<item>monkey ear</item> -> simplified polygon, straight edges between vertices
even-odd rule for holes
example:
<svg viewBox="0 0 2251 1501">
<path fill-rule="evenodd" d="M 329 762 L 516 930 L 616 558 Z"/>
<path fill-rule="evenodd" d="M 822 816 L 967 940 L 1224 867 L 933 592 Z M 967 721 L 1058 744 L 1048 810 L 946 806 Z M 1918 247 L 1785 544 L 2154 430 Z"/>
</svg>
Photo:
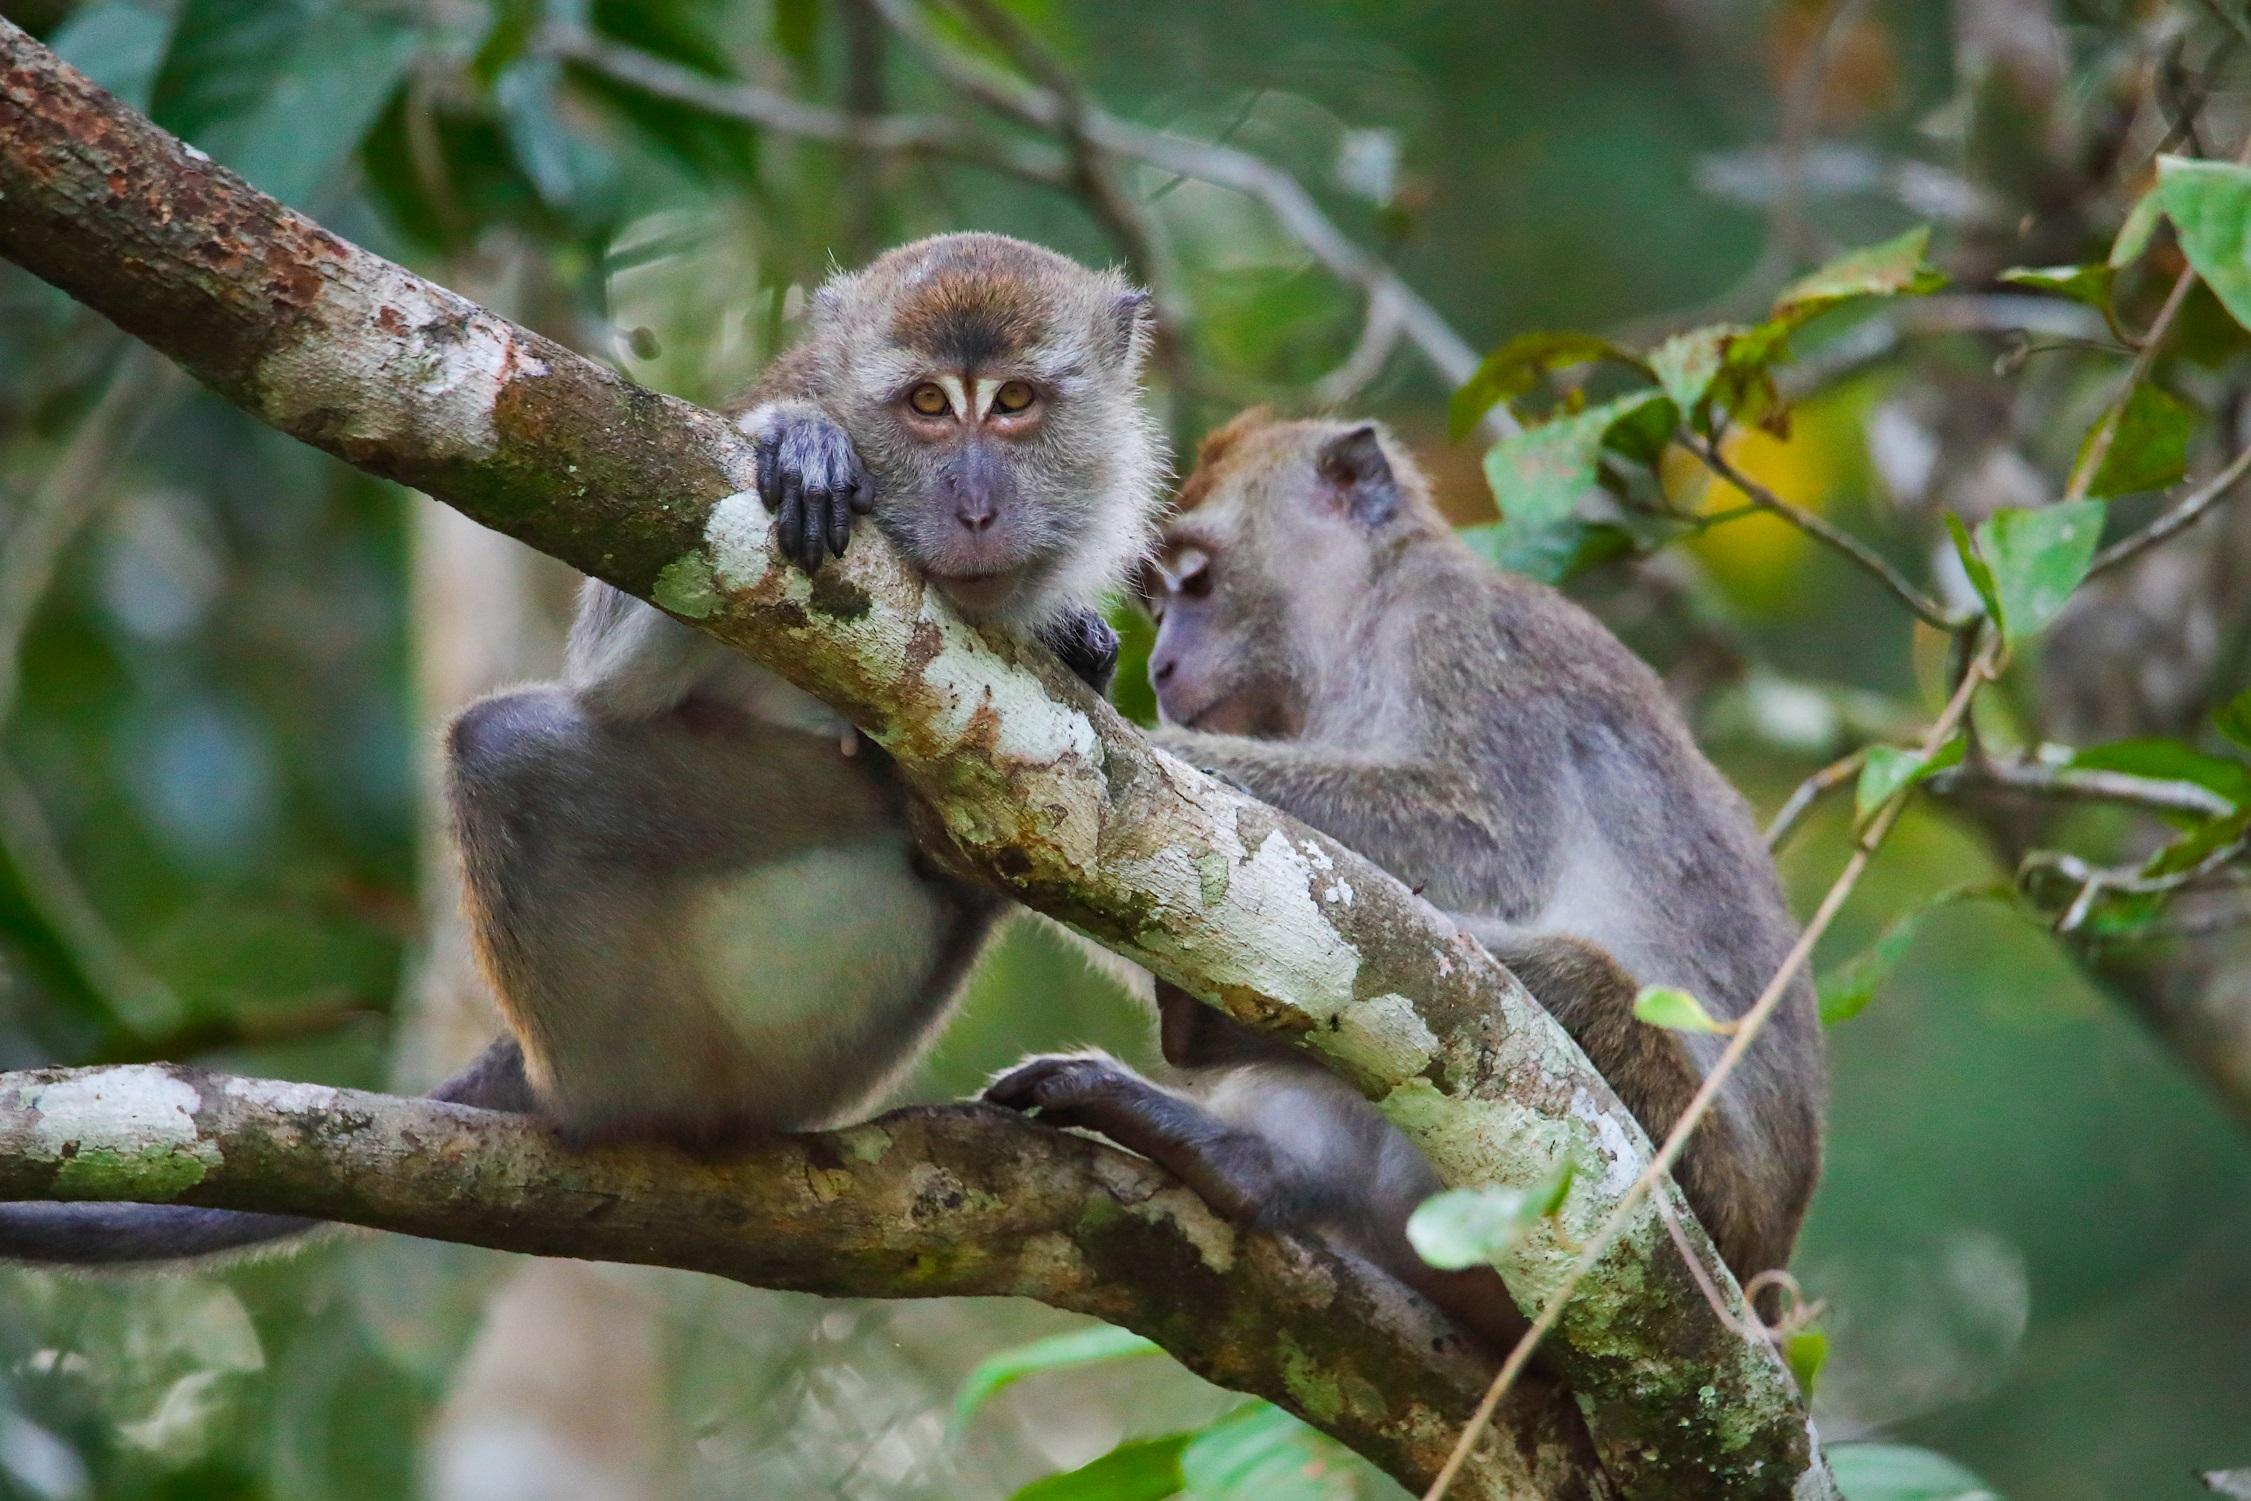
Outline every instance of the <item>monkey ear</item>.
<svg viewBox="0 0 2251 1501">
<path fill-rule="evenodd" d="M 1316 467 L 1325 496 L 1361 523 L 1374 526 L 1390 519 L 1398 510 L 1399 496 L 1397 482 L 1374 423 L 1361 423 L 1325 441 L 1316 455 Z"/>
<path fill-rule="evenodd" d="M 1137 369 L 1145 358 L 1155 334 L 1155 314 L 1153 300 L 1149 292 L 1136 288 L 1128 288 L 1113 295 L 1106 310 L 1104 332 L 1106 345 L 1113 359 L 1128 369 Z"/>
</svg>

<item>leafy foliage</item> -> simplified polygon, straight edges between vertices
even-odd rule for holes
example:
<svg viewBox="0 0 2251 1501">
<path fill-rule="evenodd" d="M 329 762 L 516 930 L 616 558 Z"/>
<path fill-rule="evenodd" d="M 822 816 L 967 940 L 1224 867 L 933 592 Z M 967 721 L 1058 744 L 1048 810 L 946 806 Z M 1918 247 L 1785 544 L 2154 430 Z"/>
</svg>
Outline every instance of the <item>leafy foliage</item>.
<svg viewBox="0 0 2251 1501">
<path fill-rule="evenodd" d="M 1634 1017 L 1641 1022 L 1670 1030 L 1709 1034 L 1723 1034 L 1733 1030 L 1732 1025 L 1713 1018 L 1699 999 L 1685 990 L 1664 986 L 1645 986 L 1636 995 L 1632 1008 Z"/>
<path fill-rule="evenodd" d="M 1871 1443 L 1849 1443 L 1830 1446 L 1830 1460 L 1846 1501 L 2001 1501 L 2000 1497 L 1963 1466 L 1935 1452 L 1904 1445 Z"/>
<path fill-rule="evenodd" d="M 1161 1354 L 1160 1347 L 1142 1336 L 1110 1326 L 1099 1325 L 1004 1350 L 982 1361 L 964 1382 L 956 1401 L 956 1421 L 966 1421 L 987 1399 L 1028 1376 L 1089 1365 Z"/>
<path fill-rule="evenodd" d="M 2178 230 L 2182 251 L 2200 276 L 2239 324 L 2251 327 L 2251 167 L 2170 156 L 2159 160 L 2156 200 Z"/>
<path fill-rule="evenodd" d="M 1562 1208 L 1575 1177 L 1574 1163 L 1564 1162 L 1532 1189 L 1492 1187 L 1446 1191 L 1420 1204 L 1408 1220 L 1407 1235 L 1418 1255 L 1433 1266 L 1452 1271 L 1494 1263 L 1530 1228 Z"/>
</svg>

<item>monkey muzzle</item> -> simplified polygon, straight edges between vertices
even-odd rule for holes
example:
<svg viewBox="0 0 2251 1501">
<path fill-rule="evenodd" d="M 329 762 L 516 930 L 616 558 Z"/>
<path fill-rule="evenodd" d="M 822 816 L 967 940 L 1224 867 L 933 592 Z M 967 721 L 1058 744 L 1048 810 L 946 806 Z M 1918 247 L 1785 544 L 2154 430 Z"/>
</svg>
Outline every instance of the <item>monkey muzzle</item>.
<svg viewBox="0 0 2251 1501">
<path fill-rule="evenodd" d="M 933 497 L 935 513 L 926 524 L 925 571 L 955 605 L 975 617 L 1004 613 L 1022 587 L 1032 558 L 1019 489 L 1000 444 L 972 439 L 950 456 L 938 473 Z"/>
</svg>

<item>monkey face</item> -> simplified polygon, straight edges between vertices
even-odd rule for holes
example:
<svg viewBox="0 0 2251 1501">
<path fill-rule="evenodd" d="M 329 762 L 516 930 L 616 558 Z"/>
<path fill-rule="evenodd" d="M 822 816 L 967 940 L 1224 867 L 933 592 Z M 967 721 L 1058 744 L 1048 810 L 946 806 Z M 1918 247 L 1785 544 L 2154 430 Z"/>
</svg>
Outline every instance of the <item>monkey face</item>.
<svg viewBox="0 0 2251 1501">
<path fill-rule="evenodd" d="M 875 481 L 875 523 L 959 608 L 973 617 L 1033 625 L 1108 588 L 1147 543 L 1162 452 L 1140 401 L 1139 374 L 1148 341 L 1147 298 L 1109 273 L 1088 271 L 1051 252 L 993 235 L 960 235 L 915 243 L 826 288 L 816 306 L 818 340 L 833 361 L 824 384 L 844 395 L 839 416 Z"/>
<path fill-rule="evenodd" d="M 1137 594 L 1159 628 L 1150 659 L 1151 679 L 1166 721 L 1189 728 L 1266 737 L 1301 735 L 1324 680 L 1351 670 L 1353 620 L 1373 589 L 1381 558 L 1400 542 L 1436 524 L 1414 477 L 1403 487 L 1375 425 L 1277 421 L 1254 411 L 1212 434 L 1179 495 L 1179 513 L 1162 534 L 1156 556 L 1137 581 Z"/>
</svg>

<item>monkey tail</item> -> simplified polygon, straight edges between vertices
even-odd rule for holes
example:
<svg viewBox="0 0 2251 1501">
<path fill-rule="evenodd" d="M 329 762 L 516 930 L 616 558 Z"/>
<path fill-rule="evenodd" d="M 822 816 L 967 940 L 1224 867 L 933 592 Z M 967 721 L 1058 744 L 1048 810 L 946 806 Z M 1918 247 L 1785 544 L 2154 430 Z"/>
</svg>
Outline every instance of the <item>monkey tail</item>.
<svg viewBox="0 0 2251 1501">
<path fill-rule="evenodd" d="M 293 1216 L 174 1205 L 92 1203 L 0 1202 L 0 1262 L 85 1268 L 111 1268 L 193 1261 L 239 1253 L 293 1248 L 328 1222 Z M 491 1044 L 473 1063 L 430 1093 L 432 1100 L 516 1113 L 532 1113 L 537 1107 L 525 1076 L 521 1050 L 513 1037 L 503 1036 Z"/>
</svg>

